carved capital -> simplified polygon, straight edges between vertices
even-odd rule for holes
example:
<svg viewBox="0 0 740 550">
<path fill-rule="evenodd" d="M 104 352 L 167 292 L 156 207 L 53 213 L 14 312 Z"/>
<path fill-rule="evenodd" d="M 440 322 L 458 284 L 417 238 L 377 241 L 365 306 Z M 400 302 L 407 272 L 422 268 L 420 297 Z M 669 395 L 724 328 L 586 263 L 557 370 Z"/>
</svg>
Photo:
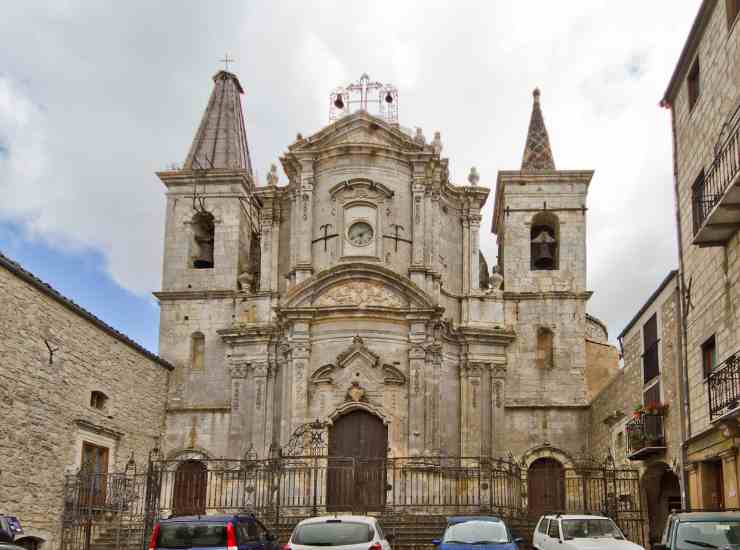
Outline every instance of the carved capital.
<svg viewBox="0 0 740 550">
<path fill-rule="evenodd" d="M 252 363 L 252 367 L 254 371 L 255 376 L 264 377 L 268 376 L 269 370 L 269 365 L 267 361 L 256 362 Z"/>
<path fill-rule="evenodd" d="M 239 362 L 237 363 L 233 363 L 229 365 L 229 371 L 231 378 L 238 379 L 243 379 L 247 376 L 249 369 L 249 364 L 246 362 Z"/>
<path fill-rule="evenodd" d="M 413 345 L 409 350 L 409 359 L 414 360 L 426 360 L 426 351 L 423 346 L 417 345 Z"/>
</svg>

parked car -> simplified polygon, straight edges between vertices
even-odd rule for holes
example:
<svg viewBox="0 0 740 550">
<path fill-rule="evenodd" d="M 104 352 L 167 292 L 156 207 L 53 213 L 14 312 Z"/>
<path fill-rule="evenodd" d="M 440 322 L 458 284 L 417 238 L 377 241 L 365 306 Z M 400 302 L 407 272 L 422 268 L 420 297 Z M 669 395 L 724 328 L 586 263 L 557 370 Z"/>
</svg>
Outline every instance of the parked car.
<svg viewBox="0 0 740 550">
<path fill-rule="evenodd" d="M 368 516 L 349 515 L 314 517 L 303 520 L 296 525 L 287 544 L 283 546 L 283 550 L 314 550 L 326 547 L 342 547 L 342 550 L 391 550 L 390 542 L 393 538 L 391 534 L 385 535 L 376 518 Z"/>
<path fill-rule="evenodd" d="M 740 512 L 685 512 L 669 514 L 661 543 L 653 545 L 653 550 L 674 550 L 679 548 L 682 550 L 699 549 L 737 548 L 740 543 Z"/>
<path fill-rule="evenodd" d="M 162 520 L 156 524 L 153 530 L 148 548 L 150 550 L 178 549 L 183 550 L 196 549 L 243 550 L 280 550 L 276 539 L 253 514 L 235 514 L 237 515 L 189 516 L 174 517 Z"/>
<path fill-rule="evenodd" d="M 16 536 L 23 534 L 20 522 L 15 516 L 0 514 L 0 543 L 11 543 L 15 540 Z"/>
<path fill-rule="evenodd" d="M 513 538 L 508 528 L 500 518 L 489 516 L 457 516 L 448 518 L 446 528 L 442 538 L 433 540 L 432 544 L 443 550 L 463 550 L 468 549 L 483 550 L 487 549 L 506 550 L 517 550 L 517 544 L 524 541 L 520 538 Z"/>
<path fill-rule="evenodd" d="M 644 550 L 643 547 L 627 540 L 619 528 L 610 518 L 596 515 L 578 515 L 550 514 L 541 517 L 534 532 L 532 546 L 538 550 L 591 550 L 595 548 L 607 548 L 611 550 Z"/>
<path fill-rule="evenodd" d="M 25 548 L 11 543 L 6 543 L 0 542 L 0 550 L 26 550 Z"/>
</svg>

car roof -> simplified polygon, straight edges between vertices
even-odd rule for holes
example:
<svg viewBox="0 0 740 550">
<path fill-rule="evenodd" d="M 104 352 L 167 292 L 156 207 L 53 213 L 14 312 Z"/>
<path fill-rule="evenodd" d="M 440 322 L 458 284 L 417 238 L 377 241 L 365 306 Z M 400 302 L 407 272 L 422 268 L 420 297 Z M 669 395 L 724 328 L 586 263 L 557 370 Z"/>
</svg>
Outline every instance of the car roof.
<svg viewBox="0 0 740 550">
<path fill-rule="evenodd" d="M 448 525 L 450 525 L 472 521 L 497 522 L 503 521 L 499 518 L 494 516 L 452 516 L 447 518 Z"/>
<path fill-rule="evenodd" d="M 162 524 L 168 523 L 189 522 L 198 521 L 212 523 L 219 523 L 228 521 L 238 517 L 244 519 L 254 519 L 253 514 L 232 514 L 228 515 L 201 515 L 179 516 L 172 517 L 160 520 Z"/>
<path fill-rule="evenodd" d="M 737 511 L 733 512 L 687 512 L 675 513 L 674 515 L 680 522 L 701 521 L 723 520 L 734 519 L 740 519 L 740 512 Z"/>
<path fill-rule="evenodd" d="M 357 515 L 326 515 L 324 516 L 318 516 L 305 519 L 297 524 L 300 525 L 315 523 L 324 523 L 328 521 L 351 522 L 358 522 L 370 524 L 375 524 L 377 520 L 373 516 Z"/>
<path fill-rule="evenodd" d="M 605 516 L 598 515 L 578 514 L 547 514 L 543 516 L 542 515 L 542 519 L 563 519 L 567 520 L 572 519 L 610 519 Z"/>
</svg>

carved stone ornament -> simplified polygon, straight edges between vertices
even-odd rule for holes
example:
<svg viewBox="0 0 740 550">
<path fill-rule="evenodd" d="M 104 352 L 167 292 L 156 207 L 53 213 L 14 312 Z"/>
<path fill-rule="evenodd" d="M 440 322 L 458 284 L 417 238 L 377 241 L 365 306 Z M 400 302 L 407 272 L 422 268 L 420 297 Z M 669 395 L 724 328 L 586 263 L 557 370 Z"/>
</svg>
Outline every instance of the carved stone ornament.
<svg viewBox="0 0 740 550">
<path fill-rule="evenodd" d="M 239 363 L 235 364 L 229 365 L 229 373 L 232 378 L 246 378 L 248 370 L 248 363 Z"/>
<path fill-rule="evenodd" d="M 335 306 L 356 306 L 361 307 L 374 306 L 398 308 L 404 307 L 404 303 L 400 297 L 393 293 L 386 287 L 378 283 L 367 281 L 350 281 L 343 284 L 337 285 L 331 288 L 316 301 L 315 305 L 320 307 Z"/>
<path fill-rule="evenodd" d="M 377 367 L 379 360 L 379 356 L 371 351 L 366 347 L 362 338 L 358 335 L 353 337 L 353 343 L 343 352 L 337 356 L 337 362 L 338 366 L 343 368 L 346 365 L 357 355 L 361 356 L 369 363 L 371 367 Z"/>
<path fill-rule="evenodd" d="M 347 392 L 346 399 L 347 401 L 358 402 L 362 402 L 366 401 L 365 395 L 365 391 L 360 385 L 358 381 L 353 381 L 350 387 Z"/>
<path fill-rule="evenodd" d="M 391 385 L 404 385 L 406 382 L 406 377 L 399 369 L 392 365 L 388 364 L 384 364 L 382 368 L 384 375 L 384 383 Z"/>
</svg>

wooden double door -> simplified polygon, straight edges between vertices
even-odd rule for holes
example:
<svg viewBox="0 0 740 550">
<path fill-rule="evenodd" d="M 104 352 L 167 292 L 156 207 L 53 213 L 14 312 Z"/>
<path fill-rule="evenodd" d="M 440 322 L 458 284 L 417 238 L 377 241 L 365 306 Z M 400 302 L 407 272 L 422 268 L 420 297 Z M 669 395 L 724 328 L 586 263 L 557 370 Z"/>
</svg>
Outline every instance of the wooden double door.
<svg viewBox="0 0 740 550">
<path fill-rule="evenodd" d="M 528 489 L 527 493 L 528 501 L 528 509 L 530 517 L 538 517 L 546 513 L 565 511 L 565 478 L 563 466 L 556 460 L 549 458 L 540 458 L 532 463 L 528 471 Z"/>
<path fill-rule="evenodd" d="M 386 492 L 386 461 L 388 446 L 388 429 L 377 416 L 364 411 L 354 411 L 338 418 L 329 431 L 329 457 L 327 461 L 327 508 L 331 511 L 349 510 L 362 511 L 382 510 L 385 504 Z"/>
</svg>

